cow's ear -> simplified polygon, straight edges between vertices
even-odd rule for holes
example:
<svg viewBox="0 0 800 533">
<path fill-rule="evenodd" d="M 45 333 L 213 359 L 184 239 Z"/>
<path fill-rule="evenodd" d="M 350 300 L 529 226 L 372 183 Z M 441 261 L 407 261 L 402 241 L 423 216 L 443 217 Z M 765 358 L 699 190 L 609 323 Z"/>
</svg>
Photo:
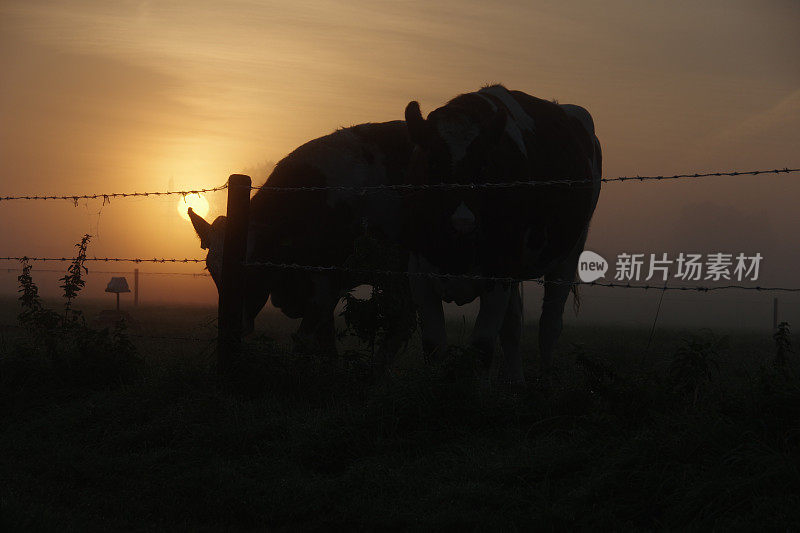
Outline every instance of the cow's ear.
<svg viewBox="0 0 800 533">
<path fill-rule="evenodd" d="M 410 138 L 416 145 L 423 146 L 427 146 L 430 138 L 429 131 L 429 125 L 422 116 L 419 103 L 415 101 L 411 101 L 407 106 L 405 110 L 405 119 Z"/>
<path fill-rule="evenodd" d="M 210 224 L 194 212 L 191 206 L 188 210 L 188 214 L 195 230 L 200 239 L 202 249 L 208 249 L 209 245 L 212 228 L 211 224 Z"/>
</svg>

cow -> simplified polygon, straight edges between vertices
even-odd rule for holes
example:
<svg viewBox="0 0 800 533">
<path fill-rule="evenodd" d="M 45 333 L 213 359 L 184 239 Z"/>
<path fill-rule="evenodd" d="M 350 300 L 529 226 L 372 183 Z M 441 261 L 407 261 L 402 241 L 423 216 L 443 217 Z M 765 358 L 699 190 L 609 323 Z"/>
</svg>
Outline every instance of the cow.
<svg viewBox="0 0 800 533">
<path fill-rule="evenodd" d="M 600 192 L 602 155 L 590 113 L 578 105 L 559 105 L 496 84 L 471 93 L 461 94 L 423 118 L 418 102 L 410 101 L 405 110 L 406 125 L 414 147 L 406 182 L 433 189 L 423 198 L 417 197 L 404 206 L 410 221 L 403 239 L 410 252 L 409 268 L 413 297 L 419 309 L 424 351 L 433 358 L 447 348 L 441 300 L 462 304 L 480 298 L 480 309 L 471 341 L 481 360 L 485 379 L 498 336 L 505 356 L 506 379 L 515 385 L 525 384 L 519 348 L 522 323 L 522 308 L 518 281 L 543 277 L 544 295 L 539 326 L 539 345 L 542 370 L 550 370 L 554 348 L 561 331 L 564 305 L 575 280 L 577 265 Z M 436 273 L 501 278 L 497 280 L 476 280 L 425 276 Z M 580 183 L 520 185 L 513 182 L 542 182 L 569 179 Z M 445 188 L 446 184 L 485 184 L 493 187 Z"/>
<path fill-rule="evenodd" d="M 381 123 L 368 123 L 340 129 L 330 134 L 305 143 L 278 162 L 265 183 L 271 188 L 302 187 L 334 187 L 330 190 L 283 192 L 276 190 L 261 189 L 251 198 L 246 258 L 250 262 L 295 263 L 303 265 L 342 266 L 353 253 L 355 240 L 365 233 L 365 227 L 372 228 L 382 236 L 400 234 L 402 221 L 397 217 L 402 206 L 399 196 L 390 190 L 363 194 L 345 188 L 350 187 L 401 184 L 411 157 L 412 146 L 403 120 Z M 245 335 L 253 330 L 255 318 L 271 296 L 272 304 L 289 317 L 302 319 L 298 331 L 293 335 L 295 351 L 335 354 L 334 308 L 345 293 L 365 280 L 346 271 L 315 272 L 251 267 L 246 274 L 246 295 L 243 327 Z M 226 216 L 219 216 L 211 224 L 189 209 L 189 216 L 203 248 L 208 250 L 206 266 L 218 288 L 221 278 L 222 251 Z M 405 339 L 390 338 L 379 351 L 378 359 L 389 360 Z M 393 268 L 402 271 L 405 267 L 405 258 Z"/>
</svg>

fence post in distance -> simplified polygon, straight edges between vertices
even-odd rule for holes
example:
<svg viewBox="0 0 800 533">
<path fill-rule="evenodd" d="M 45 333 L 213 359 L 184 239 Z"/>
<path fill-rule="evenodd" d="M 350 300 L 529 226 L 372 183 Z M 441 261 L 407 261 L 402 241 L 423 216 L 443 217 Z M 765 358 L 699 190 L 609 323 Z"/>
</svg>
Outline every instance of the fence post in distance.
<svg viewBox="0 0 800 533">
<path fill-rule="evenodd" d="M 229 177 L 227 193 L 227 215 L 224 238 L 221 279 L 219 294 L 218 318 L 217 369 L 223 376 L 229 372 L 234 361 L 241 351 L 241 343 L 245 289 L 243 266 L 246 256 L 251 184 L 251 178 L 245 175 L 234 174 Z"/>
<path fill-rule="evenodd" d="M 776 331 L 778 326 L 778 298 L 774 296 L 773 303 L 773 331 Z"/>
</svg>

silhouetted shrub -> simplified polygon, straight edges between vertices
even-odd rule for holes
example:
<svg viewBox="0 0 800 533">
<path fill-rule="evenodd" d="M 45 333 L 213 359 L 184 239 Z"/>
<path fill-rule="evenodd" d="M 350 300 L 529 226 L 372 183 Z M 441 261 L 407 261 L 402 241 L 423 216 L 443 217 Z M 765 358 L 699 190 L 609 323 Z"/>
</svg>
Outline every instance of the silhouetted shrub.
<svg viewBox="0 0 800 533">
<path fill-rule="evenodd" d="M 773 336 L 776 347 L 776 354 L 773 363 L 775 367 L 786 367 L 788 360 L 788 354 L 792 352 L 790 328 L 788 322 L 781 322 Z"/>
<path fill-rule="evenodd" d="M 369 358 L 374 360 L 378 366 L 386 363 L 385 359 L 391 357 L 406 345 L 416 328 L 416 313 L 407 279 L 399 276 L 376 274 L 366 279 L 359 279 L 372 287 L 369 299 L 359 299 L 349 293 L 345 297 L 345 307 L 341 314 L 344 318 L 347 328 L 341 335 L 353 334 L 367 344 L 369 351 Z M 402 271 L 406 266 L 406 255 L 396 246 L 391 245 L 379 236 L 368 233 L 355 241 L 354 252 L 344 266 L 355 270 Z M 356 354 L 350 353 L 351 358 Z"/>
<path fill-rule="evenodd" d="M 712 381 L 714 375 L 719 373 L 719 353 L 729 345 L 727 336 L 718 337 L 708 330 L 701 330 L 700 334 L 682 339 L 682 344 L 679 348 L 669 368 L 669 375 L 674 388 L 690 393 L 692 400 L 692 405 L 696 405 L 704 388 Z"/>
<path fill-rule="evenodd" d="M 88 271 L 84 265 L 90 235 L 85 235 L 77 246 L 78 252 L 61 281 L 66 301 L 63 314 L 46 308 L 39 296 L 38 288 L 31 275 L 31 265 L 27 259 L 22 259 L 23 271 L 18 277 L 21 309 L 18 319 L 25 333 L 0 352 L 0 384 L 4 393 L 12 395 L 19 393 L 45 393 L 49 390 L 73 388 L 86 389 L 104 389 L 117 387 L 141 374 L 142 362 L 126 333 L 124 320 L 117 323 L 111 328 L 97 329 L 89 327 L 81 312 L 73 308 L 74 301 L 85 284 L 83 276 Z"/>
</svg>

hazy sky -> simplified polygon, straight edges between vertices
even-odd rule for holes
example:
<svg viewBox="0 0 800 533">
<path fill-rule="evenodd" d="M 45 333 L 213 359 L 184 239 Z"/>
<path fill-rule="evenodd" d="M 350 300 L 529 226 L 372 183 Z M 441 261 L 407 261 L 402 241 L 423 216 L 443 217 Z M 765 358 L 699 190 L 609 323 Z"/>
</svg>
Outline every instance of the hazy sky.
<svg viewBox="0 0 800 533">
<path fill-rule="evenodd" d="M 452 97 L 494 81 L 545 98 L 581 104 L 592 112 L 603 148 L 605 176 L 800 165 L 800 1 L 780 1 L 514 1 L 368 2 L 296 1 L 68 1 L 0 1 L 0 195 L 72 193 L 207 187 L 221 184 L 231 172 L 250 170 L 256 182 L 264 181 L 267 166 L 306 141 L 354 123 L 399 119 L 408 100 L 418 99 L 426 113 Z M 791 274 L 799 264 L 798 175 L 786 177 L 716 178 L 698 183 L 609 184 L 602 192 L 588 246 L 609 255 L 634 250 L 654 252 L 704 247 L 709 251 L 762 251 L 766 276 L 800 285 Z M 189 225 L 175 213 L 176 198 L 161 200 L 117 200 L 105 206 L 98 202 L 0 203 L 0 255 L 63 255 L 84 232 L 98 233 L 89 255 L 202 256 Z M 224 194 L 209 198 L 217 214 L 224 203 Z"/>
</svg>

